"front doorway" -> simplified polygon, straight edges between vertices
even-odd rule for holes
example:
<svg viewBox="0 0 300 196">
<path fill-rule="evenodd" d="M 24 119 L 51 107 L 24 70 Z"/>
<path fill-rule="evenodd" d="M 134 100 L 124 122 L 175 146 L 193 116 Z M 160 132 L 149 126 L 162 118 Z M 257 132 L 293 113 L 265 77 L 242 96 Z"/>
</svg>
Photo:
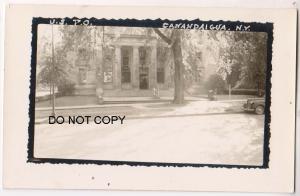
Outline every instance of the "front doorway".
<svg viewBox="0 0 300 196">
<path fill-rule="evenodd" d="M 122 84 L 130 84 L 131 82 L 131 73 L 132 55 L 132 47 L 126 46 L 122 46 L 121 49 L 121 80 Z"/>
<path fill-rule="evenodd" d="M 139 74 L 140 72 L 139 77 L 139 88 L 142 89 L 149 89 L 149 71 L 148 67 L 140 67 Z"/>
</svg>

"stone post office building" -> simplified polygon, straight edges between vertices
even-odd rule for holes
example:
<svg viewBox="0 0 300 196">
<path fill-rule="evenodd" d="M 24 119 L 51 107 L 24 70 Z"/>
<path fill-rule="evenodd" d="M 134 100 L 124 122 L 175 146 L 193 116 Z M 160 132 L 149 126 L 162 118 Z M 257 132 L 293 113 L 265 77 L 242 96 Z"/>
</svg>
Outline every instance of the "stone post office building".
<svg viewBox="0 0 300 196">
<path fill-rule="evenodd" d="M 104 47 L 100 45 L 97 46 L 92 58 L 87 58 L 88 55 L 83 54 L 88 51 L 84 48 L 78 48 L 74 63 L 73 76 L 73 81 L 76 83 L 75 88 L 75 95 L 102 94 L 105 96 L 147 96 L 151 95 L 154 88 L 162 90 L 167 90 L 171 88 L 173 84 L 173 80 L 171 75 L 172 71 L 172 62 L 169 60 L 173 58 L 170 49 L 165 46 L 153 37 L 147 37 L 143 35 L 122 34 L 118 38 L 108 45 Z"/>
<path fill-rule="evenodd" d="M 173 96 L 174 86 L 174 76 L 173 55 L 169 46 L 155 34 L 147 34 L 146 28 L 134 27 L 104 27 L 100 26 L 88 28 L 81 26 L 63 26 L 68 29 L 64 33 L 69 36 L 79 32 L 79 36 L 70 39 L 66 52 L 62 55 L 65 61 L 62 65 L 68 74 L 68 78 L 75 84 L 75 95 L 89 95 L 106 96 L 110 97 L 115 96 L 153 96 L 153 89 L 159 89 L 160 96 Z M 199 32 L 197 54 L 191 54 L 199 60 L 190 62 L 184 62 L 186 67 L 194 67 L 185 74 L 186 80 L 194 80 L 198 84 L 203 84 L 208 77 L 216 72 L 217 58 L 218 55 L 217 50 L 211 51 L 205 32 Z M 39 29 L 37 69 L 37 77 L 45 63 L 42 58 L 44 54 L 51 54 L 51 25 L 42 25 Z M 55 47 L 65 44 L 64 34 L 55 25 Z M 38 91 L 47 91 L 48 87 L 38 82 L 37 87 Z M 181 48 L 185 53 L 189 52 L 189 45 L 188 48 Z M 191 88 L 190 82 L 186 87 Z M 196 77 L 191 77 L 192 72 Z M 201 71 L 201 76 L 197 76 Z"/>
</svg>

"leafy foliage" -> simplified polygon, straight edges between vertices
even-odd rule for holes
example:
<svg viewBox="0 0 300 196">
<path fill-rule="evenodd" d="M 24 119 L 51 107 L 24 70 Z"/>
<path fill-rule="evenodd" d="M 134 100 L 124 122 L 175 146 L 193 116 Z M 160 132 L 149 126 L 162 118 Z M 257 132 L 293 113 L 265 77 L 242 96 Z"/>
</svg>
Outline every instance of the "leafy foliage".
<svg viewBox="0 0 300 196">
<path fill-rule="evenodd" d="M 52 45 L 51 40 L 46 40 L 42 49 L 41 47 L 39 63 L 40 70 L 37 77 L 38 78 L 38 82 L 42 84 L 50 87 L 51 84 L 54 84 L 55 87 L 59 87 L 58 86 L 66 83 L 70 83 L 69 79 L 68 70 L 67 70 L 69 61 L 68 63 L 66 56 L 66 52 L 67 48 L 62 44 L 57 44 L 54 50 L 54 54 L 52 56 L 52 49 L 51 51 Z"/>
<path fill-rule="evenodd" d="M 58 55 L 57 61 L 53 61 L 55 62 L 53 66 L 52 61 L 52 57 L 47 57 L 46 59 L 41 66 L 42 67 L 40 72 L 38 76 L 39 80 L 42 84 L 49 85 L 50 85 L 51 81 L 53 81 L 56 86 L 60 83 L 64 81 L 68 76 L 67 72 L 65 70 L 65 59 L 59 56 L 61 56 L 62 55 Z"/>
<path fill-rule="evenodd" d="M 57 85 L 58 91 L 59 93 L 64 96 L 67 95 L 73 95 L 75 90 L 75 83 L 70 80 L 66 79 L 64 79 Z"/>
<path fill-rule="evenodd" d="M 267 50 L 267 38 L 266 33 L 248 32 L 222 32 L 223 45 L 220 49 L 220 54 L 218 70 L 217 72 L 221 75 L 226 82 L 232 86 L 237 86 L 245 88 L 249 88 L 264 89 L 265 78 Z"/>
<path fill-rule="evenodd" d="M 218 93 L 220 93 L 224 91 L 225 89 L 225 82 L 222 77 L 218 74 L 213 74 L 215 75 L 211 75 L 207 81 L 206 80 L 205 86 L 207 90 L 217 90 Z"/>
<path fill-rule="evenodd" d="M 53 78 L 57 87 L 60 85 L 59 89 L 71 89 L 66 91 L 72 93 L 72 81 L 69 77 L 70 70 L 74 70 L 74 66 L 67 57 L 72 50 L 76 56 L 70 57 L 79 64 L 79 57 L 83 61 L 82 65 L 90 65 L 89 59 L 93 59 L 97 55 L 101 49 L 109 48 L 114 51 L 114 46 L 118 41 L 122 35 L 131 36 L 129 35 L 142 36 L 149 39 L 143 39 L 145 46 L 150 42 L 156 39 L 162 50 L 157 52 L 164 53 L 158 56 L 163 64 L 171 65 L 170 74 L 174 79 L 175 89 L 178 89 L 177 97 L 183 98 L 180 94 L 184 93 L 183 88 L 187 88 L 193 85 L 194 83 L 203 84 L 209 89 L 214 89 L 223 90 L 225 85 L 229 85 L 234 88 L 264 89 L 266 65 L 267 33 L 249 32 L 208 31 L 170 29 L 158 29 L 159 31 L 149 28 L 94 26 L 67 26 L 56 26 L 57 36 L 59 40 L 55 42 L 55 58 L 53 67 L 51 52 L 51 40 L 42 38 L 44 44 L 39 52 L 39 66 L 41 69 L 38 76 L 38 82 L 49 86 Z M 206 65 L 215 64 L 217 68 L 214 72 L 218 75 L 211 75 L 206 83 L 204 83 Z M 206 62 L 210 58 L 212 62 Z M 51 74 L 54 69 L 55 75 Z M 166 57 L 167 53 L 171 58 Z"/>
</svg>

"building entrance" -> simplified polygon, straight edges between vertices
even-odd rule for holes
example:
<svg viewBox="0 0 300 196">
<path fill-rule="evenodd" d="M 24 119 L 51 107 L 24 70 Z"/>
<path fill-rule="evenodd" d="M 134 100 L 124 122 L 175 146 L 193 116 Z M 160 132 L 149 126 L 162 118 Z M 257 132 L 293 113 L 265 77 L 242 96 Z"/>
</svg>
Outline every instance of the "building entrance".
<svg viewBox="0 0 300 196">
<path fill-rule="evenodd" d="M 149 71 L 148 67 L 140 67 L 139 74 L 139 88 L 142 89 L 149 89 Z"/>
</svg>

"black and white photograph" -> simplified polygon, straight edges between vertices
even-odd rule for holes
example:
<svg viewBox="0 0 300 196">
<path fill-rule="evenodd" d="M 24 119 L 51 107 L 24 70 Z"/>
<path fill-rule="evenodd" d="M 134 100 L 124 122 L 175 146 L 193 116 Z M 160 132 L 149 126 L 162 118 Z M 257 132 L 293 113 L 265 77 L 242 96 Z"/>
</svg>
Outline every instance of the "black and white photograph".
<svg viewBox="0 0 300 196">
<path fill-rule="evenodd" d="M 73 20 L 75 25 L 60 25 L 64 20 L 53 19 L 51 24 L 38 24 L 36 61 L 34 138 L 33 147 L 35 161 L 41 158 L 148 163 L 159 163 L 207 165 L 265 166 L 266 152 L 265 138 L 267 129 L 265 114 L 269 106 L 266 102 L 266 90 L 268 36 L 267 32 L 251 32 L 251 25 L 236 25 L 234 32 L 223 23 L 211 25 L 203 24 L 164 22 L 161 28 L 121 26 L 92 26 L 89 20 Z"/>
<path fill-rule="evenodd" d="M 297 9 L 199 8 L 201 7 L 127 6 L 50 5 L 10 5 L 6 7 L 5 34 L 5 57 L 3 111 L 3 187 L 7 188 L 60 190 L 92 190 L 109 191 L 131 194 L 133 190 L 147 193 L 178 194 L 190 192 L 203 195 L 229 192 L 246 193 L 292 193 L 296 186 L 296 117 L 297 47 Z"/>
</svg>

